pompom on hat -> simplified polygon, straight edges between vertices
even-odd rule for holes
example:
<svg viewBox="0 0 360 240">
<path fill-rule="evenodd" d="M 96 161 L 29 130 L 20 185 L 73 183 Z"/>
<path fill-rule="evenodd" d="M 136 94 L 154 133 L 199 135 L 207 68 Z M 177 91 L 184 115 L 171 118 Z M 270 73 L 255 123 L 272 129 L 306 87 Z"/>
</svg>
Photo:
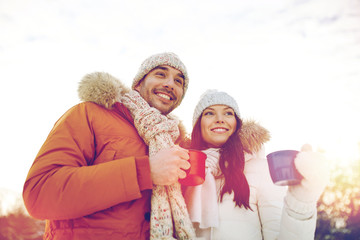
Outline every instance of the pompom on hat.
<svg viewBox="0 0 360 240">
<path fill-rule="evenodd" d="M 225 92 L 223 92 L 215 90 L 208 90 L 202 94 L 198 103 L 195 108 L 193 116 L 193 126 L 194 126 L 204 110 L 209 107 L 213 105 L 225 105 L 231 107 L 234 111 L 238 118 L 240 118 L 240 113 L 238 105 L 234 98 Z"/>
<path fill-rule="evenodd" d="M 163 52 L 165 53 L 161 53 L 153 55 L 144 60 L 139 69 L 133 81 L 132 85 L 132 89 L 134 89 L 143 78 L 148 73 L 155 68 L 162 65 L 167 65 L 172 67 L 180 71 L 181 71 L 184 76 L 184 96 L 188 87 L 189 81 L 188 74 L 185 66 L 178 56 L 175 54 L 171 52 Z"/>
</svg>

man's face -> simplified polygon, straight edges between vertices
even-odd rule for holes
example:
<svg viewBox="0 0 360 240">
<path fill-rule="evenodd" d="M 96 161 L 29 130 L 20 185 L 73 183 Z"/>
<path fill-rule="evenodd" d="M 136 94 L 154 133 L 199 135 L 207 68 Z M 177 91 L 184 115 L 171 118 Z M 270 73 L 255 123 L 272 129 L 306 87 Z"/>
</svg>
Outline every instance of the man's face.
<svg viewBox="0 0 360 240">
<path fill-rule="evenodd" d="M 178 70 L 174 68 L 167 65 L 162 65 L 155 68 L 148 73 L 140 82 L 135 88 L 140 94 L 149 104 L 150 106 L 158 109 L 161 113 L 165 115 L 169 113 L 177 107 L 180 103 L 182 99 L 184 92 L 184 75 Z"/>
</svg>

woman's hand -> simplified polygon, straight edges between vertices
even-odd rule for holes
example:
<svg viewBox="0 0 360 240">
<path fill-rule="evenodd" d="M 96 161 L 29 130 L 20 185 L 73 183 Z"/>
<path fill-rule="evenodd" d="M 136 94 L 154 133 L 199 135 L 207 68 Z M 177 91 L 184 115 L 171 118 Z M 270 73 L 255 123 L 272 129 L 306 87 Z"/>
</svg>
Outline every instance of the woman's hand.
<svg viewBox="0 0 360 240">
<path fill-rule="evenodd" d="M 289 186 L 289 192 L 298 200 L 304 202 L 316 202 L 320 197 L 329 181 L 329 163 L 323 155 L 319 153 L 312 151 L 312 147 L 308 144 L 304 144 L 301 150 L 298 154 L 295 159 L 295 166 L 299 172 L 304 178 L 302 179 L 301 183 L 297 185 Z"/>
</svg>

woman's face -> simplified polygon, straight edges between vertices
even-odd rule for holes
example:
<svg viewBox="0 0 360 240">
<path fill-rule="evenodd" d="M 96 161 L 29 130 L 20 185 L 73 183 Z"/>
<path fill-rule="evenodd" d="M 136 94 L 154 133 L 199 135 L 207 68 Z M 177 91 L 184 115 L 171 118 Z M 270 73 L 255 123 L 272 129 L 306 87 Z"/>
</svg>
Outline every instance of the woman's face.
<svg viewBox="0 0 360 240">
<path fill-rule="evenodd" d="M 225 105 L 212 105 L 204 110 L 201 116 L 201 134 L 203 139 L 208 145 L 208 147 L 221 147 L 235 131 L 237 123 L 233 109 Z"/>
</svg>

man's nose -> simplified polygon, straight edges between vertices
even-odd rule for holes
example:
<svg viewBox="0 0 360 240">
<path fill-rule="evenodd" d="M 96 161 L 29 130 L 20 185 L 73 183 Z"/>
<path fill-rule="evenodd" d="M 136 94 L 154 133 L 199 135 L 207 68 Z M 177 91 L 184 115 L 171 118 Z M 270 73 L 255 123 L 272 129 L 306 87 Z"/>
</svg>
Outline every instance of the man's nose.
<svg viewBox="0 0 360 240">
<path fill-rule="evenodd" d="M 170 76 L 166 78 L 164 83 L 164 87 L 169 89 L 174 90 L 175 82 L 174 78 Z"/>
</svg>

